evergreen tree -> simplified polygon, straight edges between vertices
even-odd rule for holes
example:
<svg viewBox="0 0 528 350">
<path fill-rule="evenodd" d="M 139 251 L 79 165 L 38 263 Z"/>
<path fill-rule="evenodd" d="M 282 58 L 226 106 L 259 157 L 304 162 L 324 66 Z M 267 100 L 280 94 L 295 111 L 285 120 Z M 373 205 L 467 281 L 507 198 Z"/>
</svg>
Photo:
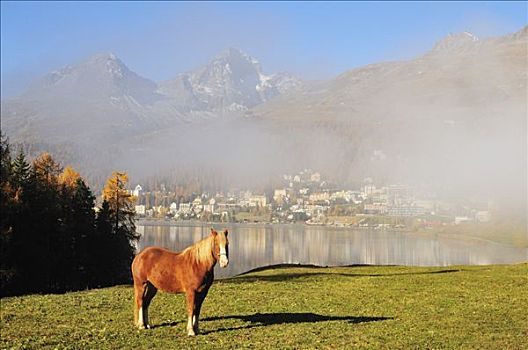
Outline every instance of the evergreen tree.
<svg viewBox="0 0 528 350">
<path fill-rule="evenodd" d="M 76 182 L 74 189 L 72 211 L 74 219 L 71 231 L 76 240 L 74 242 L 74 250 L 77 254 L 77 263 L 76 267 L 77 271 L 79 286 L 81 288 L 90 287 L 92 278 L 90 275 L 92 272 L 90 267 L 93 263 L 92 252 L 100 248 L 96 246 L 95 233 L 95 213 L 94 209 L 95 201 L 95 197 L 83 180 L 79 177 Z"/>
<path fill-rule="evenodd" d="M 11 291 L 12 280 L 16 273 L 16 270 L 12 260 L 12 227 L 14 200 L 14 192 L 12 183 L 12 161 L 10 151 L 10 147 L 7 139 L 0 133 L 0 192 L 0 257 L 0 293 L 5 294 Z"/>
<path fill-rule="evenodd" d="M 61 256 L 61 263 L 65 265 L 66 275 L 61 280 L 62 288 L 67 289 L 77 289 L 89 287 L 90 283 L 89 270 L 88 266 L 90 262 L 90 250 L 88 244 L 89 240 L 93 239 L 95 228 L 95 214 L 93 209 L 95 198 L 92 193 L 78 173 L 70 167 L 66 167 L 58 178 L 61 189 L 61 230 L 64 246 L 67 250 Z"/>
<path fill-rule="evenodd" d="M 13 249 L 16 253 L 14 257 L 18 272 L 17 285 L 22 291 L 36 292 L 58 290 L 57 281 L 64 277 L 63 267 L 60 263 L 61 254 L 65 252 L 64 242 L 60 229 L 60 204 L 57 183 L 57 177 L 61 168 L 49 154 L 45 153 L 33 161 L 29 176 L 17 191 L 18 202 L 13 227 Z"/>
<path fill-rule="evenodd" d="M 7 139 L 4 135 L 0 133 L 0 162 L 1 160 L 0 167 L 0 184 L 3 185 L 9 181 L 10 179 L 12 168 L 12 162 L 11 155 L 10 146 Z"/>
<path fill-rule="evenodd" d="M 14 187 L 17 191 L 21 190 L 29 179 L 30 173 L 31 168 L 29 164 L 26 160 L 25 155 L 21 149 L 19 153 L 13 162 L 12 168 L 12 172 L 13 176 L 12 183 Z"/>
<path fill-rule="evenodd" d="M 116 258 L 114 252 L 115 243 L 110 206 L 108 201 L 104 200 L 96 216 L 94 240 L 89 242 L 93 258 L 92 263 L 90 266 L 90 275 L 92 279 L 92 285 L 97 286 L 106 286 L 111 285 L 116 278 L 118 269 L 115 265 Z"/>
</svg>

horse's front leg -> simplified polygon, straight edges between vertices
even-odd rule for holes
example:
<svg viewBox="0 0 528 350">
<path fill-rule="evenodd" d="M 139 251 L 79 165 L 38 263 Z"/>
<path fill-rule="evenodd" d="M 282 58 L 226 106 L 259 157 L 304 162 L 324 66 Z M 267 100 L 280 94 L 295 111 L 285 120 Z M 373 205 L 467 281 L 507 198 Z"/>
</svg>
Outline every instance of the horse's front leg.
<svg viewBox="0 0 528 350">
<path fill-rule="evenodd" d="M 194 330 L 193 323 L 193 319 L 195 311 L 196 292 L 193 290 L 189 291 L 186 291 L 187 310 L 188 316 L 187 331 L 189 336 L 195 336 L 196 334 Z"/>
</svg>

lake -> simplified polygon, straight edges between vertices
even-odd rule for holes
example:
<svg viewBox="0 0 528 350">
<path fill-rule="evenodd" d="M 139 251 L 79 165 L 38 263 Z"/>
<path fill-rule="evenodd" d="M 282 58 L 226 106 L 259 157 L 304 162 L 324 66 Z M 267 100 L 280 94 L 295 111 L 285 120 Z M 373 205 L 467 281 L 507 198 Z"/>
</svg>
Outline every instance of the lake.
<svg viewBox="0 0 528 350">
<path fill-rule="evenodd" d="M 322 266 L 337 266 L 361 264 L 376 265 L 401 265 L 426 266 L 508 264 L 528 261 L 528 249 L 514 247 L 483 240 L 471 239 L 460 239 L 435 235 L 427 236 L 395 231 L 370 230 L 289 224 L 228 224 L 230 263 L 226 269 L 220 269 L 217 264 L 215 273 L 216 277 L 230 277 L 263 266 L 286 263 L 295 264 L 310 264 Z M 211 224 L 170 223 L 161 225 L 157 224 L 138 225 L 137 230 L 141 235 L 138 245 L 139 250 L 149 246 L 161 246 L 174 251 L 180 251 L 209 235 Z M 225 227 L 214 224 L 215 229 L 219 230 Z"/>
</svg>

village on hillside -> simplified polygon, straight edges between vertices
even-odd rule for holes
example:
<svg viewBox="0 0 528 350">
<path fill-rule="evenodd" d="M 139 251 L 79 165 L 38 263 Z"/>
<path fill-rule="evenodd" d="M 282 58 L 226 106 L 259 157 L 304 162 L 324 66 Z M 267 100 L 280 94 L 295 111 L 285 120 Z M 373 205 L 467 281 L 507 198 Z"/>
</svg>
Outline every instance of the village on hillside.
<svg viewBox="0 0 528 350">
<path fill-rule="evenodd" d="M 459 224 L 466 222 L 489 222 L 491 203 L 479 203 L 472 206 L 450 203 L 431 194 L 421 193 L 410 186 L 393 184 L 377 187 L 371 178 L 366 178 L 359 189 L 344 189 L 333 186 L 323 179 L 319 172 L 306 169 L 294 175 L 282 175 L 282 186 L 267 193 L 253 193 L 247 190 L 210 193 L 197 193 L 184 200 L 177 200 L 175 194 L 161 186 L 161 191 L 145 192 L 139 183 L 131 192 L 137 199 L 135 210 L 138 218 L 146 220 L 154 219 L 172 221 L 180 221 L 191 220 L 205 222 L 274 223 L 304 223 L 310 225 L 351 226 L 381 229 L 385 228 L 434 227 Z"/>
</svg>

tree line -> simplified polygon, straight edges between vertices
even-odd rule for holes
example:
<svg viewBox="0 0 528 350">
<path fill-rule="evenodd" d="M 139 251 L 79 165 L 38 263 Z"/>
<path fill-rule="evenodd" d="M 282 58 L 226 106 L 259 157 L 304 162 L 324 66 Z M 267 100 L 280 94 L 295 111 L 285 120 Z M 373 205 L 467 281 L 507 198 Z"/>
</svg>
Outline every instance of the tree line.
<svg viewBox="0 0 528 350">
<path fill-rule="evenodd" d="M 49 153 L 43 153 L 30 163 L 22 150 L 14 157 L 8 140 L 1 135 L 0 204 L 1 215 L 0 224 L 0 296 L 45 292 L 60 292 L 128 283 L 131 279 L 130 266 L 135 253 L 135 246 L 138 236 L 135 230 L 133 205 L 135 200 L 126 189 L 128 179 L 126 174 L 114 172 L 105 185 L 102 204 L 96 209 L 96 197 L 78 172 L 69 166 L 62 168 Z"/>
</svg>

